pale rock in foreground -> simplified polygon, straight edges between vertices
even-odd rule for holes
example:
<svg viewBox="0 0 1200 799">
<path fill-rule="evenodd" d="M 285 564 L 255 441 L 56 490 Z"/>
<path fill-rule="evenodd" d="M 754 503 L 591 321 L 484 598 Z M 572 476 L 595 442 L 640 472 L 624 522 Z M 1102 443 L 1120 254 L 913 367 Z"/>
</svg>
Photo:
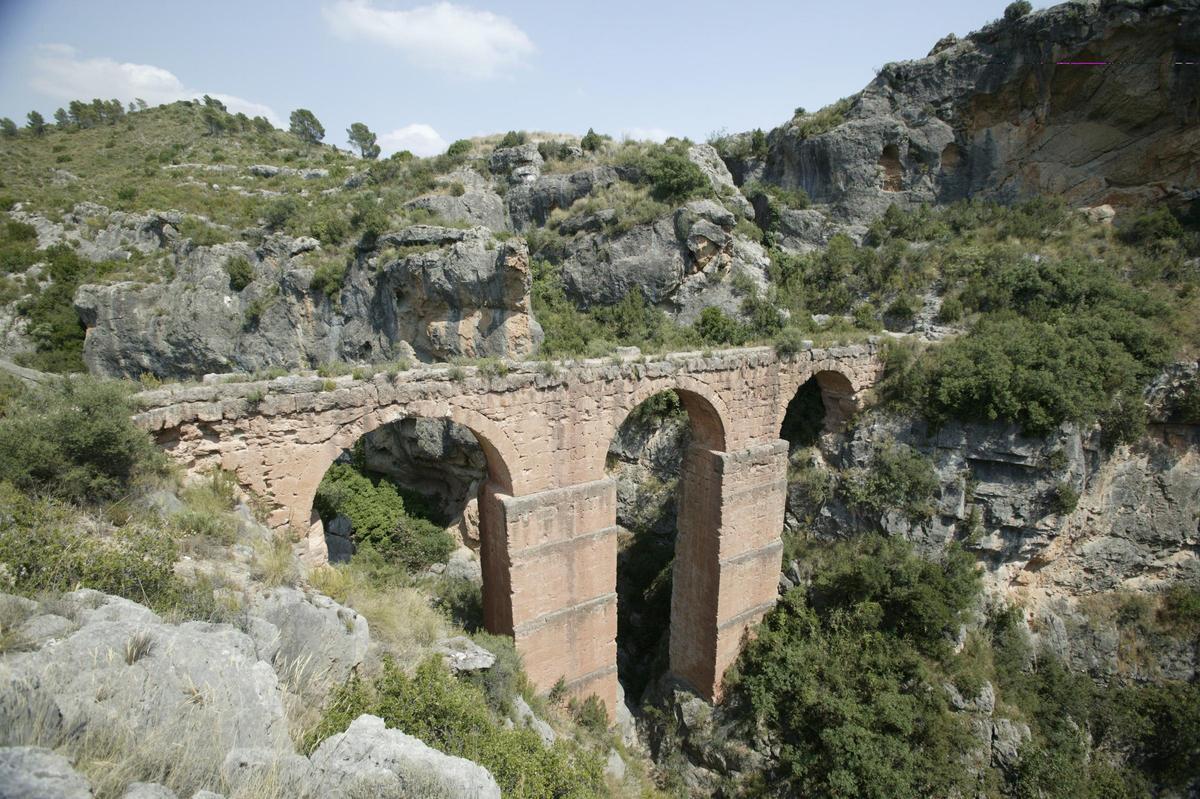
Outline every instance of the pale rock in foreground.
<svg viewBox="0 0 1200 799">
<path fill-rule="evenodd" d="M 388 795 L 388 791 L 417 795 L 422 790 L 433 792 L 440 789 L 451 796 L 467 799 L 501 799 L 498 785 L 486 769 L 470 761 L 438 752 L 417 739 L 396 730 L 387 729 L 382 719 L 365 714 L 354 721 L 347 730 L 324 741 L 311 756 L 312 769 L 307 796 L 311 799 L 350 799 L 363 794 L 355 792 L 368 789 L 379 795 Z"/>
<path fill-rule="evenodd" d="M 0 747 L 0 795 L 6 799 L 89 799 L 93 796 L 91 789 L 86 780 L 76 772 L 66 758 L 47 749 L 36 747 Z"/>
</svg>

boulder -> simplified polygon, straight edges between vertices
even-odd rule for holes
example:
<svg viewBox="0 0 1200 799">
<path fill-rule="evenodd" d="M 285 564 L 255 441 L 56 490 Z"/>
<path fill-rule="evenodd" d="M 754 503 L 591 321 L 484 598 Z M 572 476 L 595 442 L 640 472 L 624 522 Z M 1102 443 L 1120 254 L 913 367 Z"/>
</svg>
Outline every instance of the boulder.
<svg viewBox="0 0 1200 799">
<path fill-rule="evenodd" d="M 1031 731 L 1028 725 L 1022 722 L 1015 722 L 1009 719 L 1000 718 L 994 721 L 993 726 L 992 751 L 995 762 L 1001 767 L 1007 770 L 1014 769 L 1020 760 L 1019 748 L 1031 738 Z"/>
<path fill-rule="evenodd" d="M 308 594 L 296 588 L 282 586 L 270 590 L 253 601 L 249 608 L 251 613 L 269 622 L 270 626 L 255 632 L 256 642 L 260 649 L 274 652 L 273 661 L 279 674 L 286 674 L 299 685 L 303 694 L 319 694 L 331 687 L 343 683 L 366 656 L 370 639 L 366 619 L 354 611 L 321 594 Z"/>
<path fill-rule="evenodd" d="M 453 673 L 466 673 L 485 670 L 491 668 L 496 659 L 495 655 L 465 636 L 457 636 L 439 641 L 434 647 L 434 651 L 442 654 L 444 662 Z"/>
<path fill-rule="evenodd" d="M 511 186 L 504 197 L 514 230 L 523 231 L 532 226 L 541 226 L 546 224 L 552 211 L 556 209 L 569 209 L 573 204 L 600 189 L 615 183 L 620 179 L 617 169 L 610 166 L 597 166 L 566 174 L 545 175 L 532 182 Z"/>
<path fill-rule="evenodd" d="M 444 794 L 465 799 L 500 799 L 500 789 L 486 769 L 468 760 L 444 754 L 397 730 L 388 729 L 381 718 L 364 715 L 357 718 L 345 732 L 326 739 L 311 756 L 311 769 L 306 796 L 310 799 L 350 799 L 363 795 L 388 795 L 388 791 L 401 795 Z"/>
<path fill-rule="evenodd" d="M 557 735 L 551 726 L 536 715 L 522 696 L 517 695 L 513 701 L 513 719 L 516 724 L 534 730 L 545 745 L 549 746 L 557 740 Z"/>
<path fill-rule="evenodd" d="M 467 223 L 471 225 L 482 226 L 494 231 L 504 231 L 508 229 L 507 215 L 503 199 L 494 190 L 470 188 L 460 195 L 448 194 L 432 194 L 416 198 L 406 203 L 404 207 L 424 209 L 447 221 Z"/>
<path fill-rule="evenodd" d="M 221 758 L 231 746 L 267 746 L 291 750 L 276 674 L 269 664 L 259 661 L 253 639 L 230 625 L 196 622 L 168 625 L 141 605 L 88 590 L 67 594 L 59 604 L 80 627 L 66 637 L 28 651 L 7 653 L 0 674 L 1 696 L 11 692 L 27 697 L 24 710 L 0 704 L 0 727 L 39 725 L 45 738 L 47 721 L 68 738 L 84 731 L 191 741 L 199 753 Z"/>
<path fill-rule="evenodd" d="M 73 769 L 70 762 L 63 756 L 44 748 L 32 747 L 2 747 L 0 751 L 0 795 L 7 799 L 91 799 L 93 793 L 87 781 Z"/>
<path fill-rule="evenodd" d="M 746 218 L 752 218 L 754 211 L 753 206 L 739 191 L 729 170 L 714 147 L 705 143 L 691 145 L 688 149 L 687 156 L 690 161 L 698 166 L 718 195 L 735 207 L 740 215 Z"/>
<path fill-rule="evenodd" d="M 177 794 L 172 790 L 158 783 L 135 782 L 128 785 L 121 799 L 178 799 Z"/>
<path fill-rule="evenodd" d="M 522 145 L 496 149 L 489 158 L 489 168 L 491 172 L 507 177 L 510 183 L 517 184 L 534 182 L 540 174 L 544 161 L 535 142 Z"/>
</svg>

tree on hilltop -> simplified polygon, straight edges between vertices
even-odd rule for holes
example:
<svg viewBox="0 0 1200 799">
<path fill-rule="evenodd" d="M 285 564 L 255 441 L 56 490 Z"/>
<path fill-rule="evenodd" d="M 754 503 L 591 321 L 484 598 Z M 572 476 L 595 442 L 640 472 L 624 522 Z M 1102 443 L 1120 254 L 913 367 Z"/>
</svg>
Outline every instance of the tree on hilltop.
<svg viewBox="0 0 1200 799">
<path fill-rule="evenodd" d="M 7 138 L 17 136 L 18 130 L 16 124 L 10 118 L 4 117 L 0 119 L 0 134 Z"/>
<path fill-rule="evenodd" d="M 65 129 L 69 127 L 71 122 L 69 114 L 65 109 L 60 107 L 54 113 L 55 124 L 58 129 Z"/>
<path fill-rule="evenodd" d="M 44 135 L 46 124 L 44 117 L 38 111 L 34 110 L 27 113 L 27 126 L 32 133 L 36 136 Z"/>
<path fill-rule="evenodd" d="M 201 119 L 204 123 L 208 131 L 209 135 L 217 136 L 224 132 L 227 126 L 226 114 L 214 107 L 210 106 L 205 106 L 201 113 Z"/>
<path fill-rule="evenodd" d="M 324 138 L 325 129 L 310 110 L 301 108 L 292 112 L 290 116 L 290 132 L 308 144 L 317 144 Z"/>
<path fill-rule="evenodd" d="M 381 149 L 377 143 L 377 137 L 364 123 L 355 122 L 347 129 L 348 139 L 351 145 L 359 149 L 361 157 L 372 161 L 380 156 Z"/>
</svg>

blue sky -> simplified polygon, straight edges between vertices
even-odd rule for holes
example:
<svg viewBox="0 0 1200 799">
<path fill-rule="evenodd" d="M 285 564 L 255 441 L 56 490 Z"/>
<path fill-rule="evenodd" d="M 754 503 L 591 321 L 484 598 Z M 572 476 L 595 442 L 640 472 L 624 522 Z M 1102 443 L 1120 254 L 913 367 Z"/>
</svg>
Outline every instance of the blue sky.
<svg viewBox="0 0 1200 799">
<path fill-rule="evenodd" d="M 948 31 L 962 35 L 1001 15 L 1005 0 L 928 0 L 920 4 L 855 0 L 813 2 L 608 0 L 603 2 L 336 0 L 86 0 L 0 0 L 0 114 L 21 122 L 32 107 L 47 115 L 71 99 L 142 97 L 153 104 L 205 93 L 222 97 L 232 109 L 265 114 L 282 125 L 293 108 L 309 107 L 325 125 L 327 142 L 345 146 L 345 128 L 360 120 L 381 136 L 385 152 L 406 147 L 430 155 L 457 138 L 515 129 L 582 133 L 590 126 L 603 133 L 660 139 L 669 134 L 702 139 L 714 131 L 773 127 L 787 119 L 797 105 L 813 110 L 861 88 L 885 62 L 923 56 Z"/>
</svg>

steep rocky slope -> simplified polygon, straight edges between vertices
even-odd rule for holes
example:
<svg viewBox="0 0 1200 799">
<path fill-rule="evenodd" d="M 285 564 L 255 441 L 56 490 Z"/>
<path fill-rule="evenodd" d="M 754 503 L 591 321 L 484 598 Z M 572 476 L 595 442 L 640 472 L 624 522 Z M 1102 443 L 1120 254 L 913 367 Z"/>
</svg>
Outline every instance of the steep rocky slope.
<svg viewBox="0 0 1200 799">
<path fill-rule="evenodd" d="M 1006 200 L 1045 194 L 1061 196 L 1074 206 L 1124 205 L 1163 200 L 1193 200 L 1200 178 L 1194 153 L 1200 148 L 1200 75 L 1194 65 L 1200 55 L 1200 6 L 1190 0 L 1159 2 L 1069 2 L 1016 19 L 997 21 L 961 39 L 948 35 L 923 59 L 887 64 L 862 92 L 816 114 L 800 114 L 767 135 L 765 153 L 748 154 L 749 137 L 743 135 L 726 149 L 736 174 L 804 191 L 839 223 L 866 224 L 892 204 L 943 203 L 970 197 Z"/>
</svg>

